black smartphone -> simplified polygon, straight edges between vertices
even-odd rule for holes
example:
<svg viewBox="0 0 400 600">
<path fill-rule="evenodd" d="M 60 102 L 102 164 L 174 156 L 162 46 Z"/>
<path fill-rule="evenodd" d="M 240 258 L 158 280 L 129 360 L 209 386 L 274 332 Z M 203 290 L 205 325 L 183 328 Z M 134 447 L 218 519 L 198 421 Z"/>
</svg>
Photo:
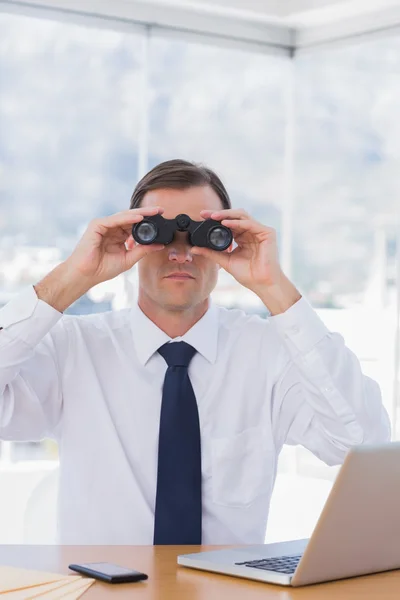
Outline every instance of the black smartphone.
<svg viewBox="0 0 400 600">
<path fill-rule="evenodd" d="M 97 563 L 70 564 L 69 569 L 98 580 L 110 583 L 122 583 L 135 582 L 148 579 L 148 575 L 138 571 L 105 562 L 100 562 Z"/>
</svg>

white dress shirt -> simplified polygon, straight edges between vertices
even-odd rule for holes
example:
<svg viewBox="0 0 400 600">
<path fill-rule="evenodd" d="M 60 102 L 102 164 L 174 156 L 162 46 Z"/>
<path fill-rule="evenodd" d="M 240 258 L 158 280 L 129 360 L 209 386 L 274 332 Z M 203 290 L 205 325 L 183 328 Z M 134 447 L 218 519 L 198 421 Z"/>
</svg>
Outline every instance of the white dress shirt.
<svg viewBox="0 0 400 600">
<path fill-rule="evenodd" d="M 63 315 L 37 297 L 32 285 L 0 310 L 0 417 L 0 438 L 7 440 L 38 440 L 49 436 L 58 440 L 60 456 L 59 542 L 65 544 L 153 544 L 159 425 L 163 383 L 167 365 L 156 349 L 171 339 L 143 314 L 137 305 L 130 309 L 86 316 Z M 341 463 L 348 448 L 353 444 L 390 441 L 390 426 L 377 383 L 362 374 L 359 362 L 338 333 L 330 333 L 304 297 L 283 314 L 264 319 L 236 309 L 225 309 L 212 303 L 204 316 L 181 338 L 197 350 L 188 370 L 198 404 L 202 447 L 203 531 L 203 544 L 264 543 L 270 499 L 275 479 L 278 456 L 283 444 L 302 444 L 330 465 Z"/>
</svg>

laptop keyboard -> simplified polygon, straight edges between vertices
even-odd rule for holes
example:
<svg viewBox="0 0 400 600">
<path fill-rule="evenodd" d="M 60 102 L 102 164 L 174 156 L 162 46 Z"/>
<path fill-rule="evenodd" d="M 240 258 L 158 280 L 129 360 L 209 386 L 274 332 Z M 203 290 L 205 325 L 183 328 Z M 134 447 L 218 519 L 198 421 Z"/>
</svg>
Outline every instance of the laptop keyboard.
<svg viewBox="0 0 400 600">
<path fill-rule="evenodd" d="M 259 559 L 255 560 L 236 563 L 234 564 L 238 565 L 265 570 L 278 572 L 279 573 L 290 574 L 294 573 L 300 560 L 303 555 L 295 555 L 289 556 L 276 557 L 264 559 Z"/>
</svg>

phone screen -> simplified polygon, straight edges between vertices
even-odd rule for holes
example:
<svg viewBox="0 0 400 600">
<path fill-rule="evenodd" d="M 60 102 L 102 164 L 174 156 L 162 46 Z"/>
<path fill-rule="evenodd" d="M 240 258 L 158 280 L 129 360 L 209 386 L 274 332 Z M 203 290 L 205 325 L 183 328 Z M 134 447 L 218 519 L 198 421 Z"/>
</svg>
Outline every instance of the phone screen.
<svg viewBox="0 0 400 600">
<path fill-rule="evenodd" d="M 140 572 L 134 570 L 123 567 L 117 565 L 104 562 L 97 563 L 80 563 L 80 566 L 111 576 L 135 574 Z"/>
</svg>

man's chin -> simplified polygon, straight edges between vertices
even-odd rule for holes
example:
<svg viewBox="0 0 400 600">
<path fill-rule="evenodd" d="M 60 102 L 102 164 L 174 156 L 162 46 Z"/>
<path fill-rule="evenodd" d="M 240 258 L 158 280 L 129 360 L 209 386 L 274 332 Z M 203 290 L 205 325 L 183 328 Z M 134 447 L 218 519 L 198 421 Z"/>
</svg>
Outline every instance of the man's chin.
<svg viewBox="0 0 400 600">
<path fill-rule="evenodd" d="M 198 303 L 198 299 L 190 297 L 185 297 L 181 294 L 173 295 L 163 298 L 163 304 L 168 310 L 175 311 L 179 311 L 186 310 L 192 308 Z"/>
</svg>

